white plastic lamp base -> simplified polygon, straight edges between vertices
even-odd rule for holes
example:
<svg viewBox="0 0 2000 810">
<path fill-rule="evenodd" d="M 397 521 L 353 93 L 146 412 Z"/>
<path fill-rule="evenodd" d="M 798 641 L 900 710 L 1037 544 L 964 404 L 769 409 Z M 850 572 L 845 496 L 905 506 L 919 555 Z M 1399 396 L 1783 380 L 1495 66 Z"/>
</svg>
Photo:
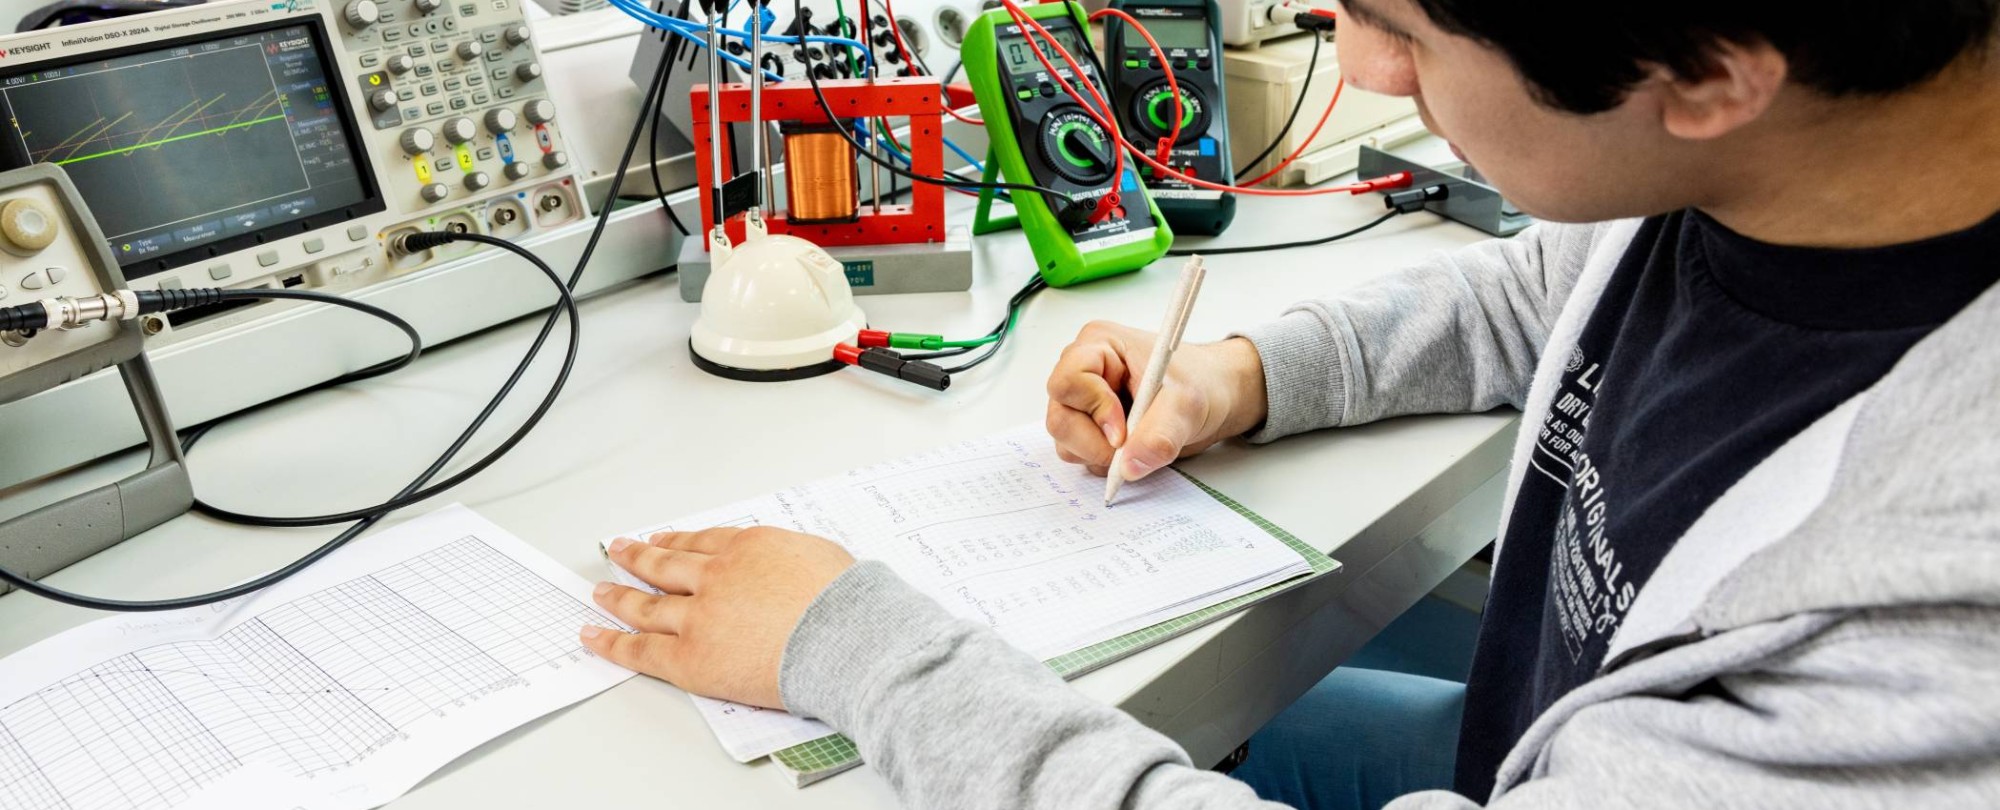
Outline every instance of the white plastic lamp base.
<svg viewBox="0 0 2000 810">
<path fill-rule="evenodd" d="M 833 359 L 833 349 L 840 343 L 854 343 L 867 320 L 856 304 L 842 264 L 813 243 L 795 236 L 766 234 L 761 218 L 753 215 L 747 223 L 745 243 L 731 248 L 720 234 L 712 237 L 713 269 L 703 289 L 701 313 L 691 332 L 690 347 L 695 364 L 704 371 L 731 379 L 750 381 L 779 381 L 800 379 L 837 371 L 845 366 Z"/>
</svg>

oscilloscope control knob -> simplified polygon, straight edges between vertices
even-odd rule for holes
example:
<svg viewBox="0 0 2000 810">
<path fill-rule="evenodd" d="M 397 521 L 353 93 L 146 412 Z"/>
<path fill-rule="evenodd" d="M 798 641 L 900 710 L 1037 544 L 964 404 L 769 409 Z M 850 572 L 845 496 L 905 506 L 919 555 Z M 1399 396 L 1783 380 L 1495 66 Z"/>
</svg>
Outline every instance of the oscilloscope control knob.
<svg viewBox="0 0 2000 810">
<path fill-rule="evenodd" d="M 488 131 L 496 135 L 512 131 L 518 125 L 518 117 L 511 109 L 503 108 L 497 108 L 488 112 L 484 118 L 484 122 Z"/>
<path fill-rule="evenodd" d="M 398 54 L 386 60 L 384 64 L 387 70 L 393 74 L 400 75 L 407 73 L 414 68 L 414 60 L 406 54 Z"/>
<path fill-rule="evenodd" d="M 529 29 L 524 25 L 514 25 L 506 29 L 503 34 L 503 39 L 510 47 L 522 45 L 530 40 Z"/>
<path fill-rule="evenodd" d="M 565 152 L 561 151 L 551 151 L 545 155 L 542 162 L 548 168 L 552 170 L 559 169 L 567 165 L 569 161 Z"/>
<path fill-rule="evenodd" d="M 345 6 L 343 18 L 351 28 L 357 31 L 366 28 L 379 20 L 379 8 L 373 0 L 354 0 Z"/>
<path fill-rule="evenodd" d="M 484 46 L 477 40 L 468 40 L 459 44 L 456 49 L 456 54 L 461 61 L 471 62 L 477 60 L 484 54 Z"/>
<path fill-rule="evenodd" d="M 398 99 L 394 90 L 383 88 L 372 91 L 368 96 L 368 103 L 373 110 L 380 112 L 391 110 L 397 106 Z"/>
<path fill-rule="evenodd" d="M 446 199 L 449 195 L 450 191 L 448 187 L 441 183 L 432 183 L 422 187 L 419 194 L 426 203 L 437 203 Z"/>
<path fill-rule="evenodd" d="M 49 247 L 55 240 L 59 232 L 57 215 L 38 201 L 24 197 L 10 200 L 0 207 L 0 237 L 10 252 L 25 255 L 31 255 Z"/>
<path fill-rule="evenodd" d="M 553 103 L 545 99 L 538 99 L 527 103 L 523 108 L 523 116 L 533 125 L 539 125 L 553 121 L 556 116 L 556 109 Z"/>
<path fill-rule="evenodd" d="M 415 8 L 420 15 L 427 15 L 437 10 L 441 5 L 442 0 L 415 0 L 414 4 Z"/>
<path fill-rule="evenodd" d="M 470 191 L 476 192 L 485 188 L 492 184 L 491 177 L 486 172 L 480 171 L 475 171 L 466 176 L 464 182 L 465 187 Z"/>
<path fill-rule="evenodd" d="M 534 81 L 542 76 L 542 69 L 537 62 L 528 62 L 517 67 L 513 74 L 519 81 L 524 83 Z"/>
<path fill-rule="evenodd" d="M 417 156 L 430 152 L 435 145 L 435 139 L 429 130 L 420 128 L 412 128 L 404 132 L 399 139 L 400 146 L 409 156 Z"/>
<path fill-rule="evenodd" d="M 471 119 L 464 117 L 459 117 L 445 121 L 442 130 L 447 141 L 455 145 L 471 141 L 477 134 L 476 126 Z"/>
<path fill-rule="evenodd" d="M 531 166 L 525 162 L 520 161 L 516 161 L 506 165 L 504 172 L 508 179 L 514 181 L 525 179 L 531 173 Z"/>
</svg>

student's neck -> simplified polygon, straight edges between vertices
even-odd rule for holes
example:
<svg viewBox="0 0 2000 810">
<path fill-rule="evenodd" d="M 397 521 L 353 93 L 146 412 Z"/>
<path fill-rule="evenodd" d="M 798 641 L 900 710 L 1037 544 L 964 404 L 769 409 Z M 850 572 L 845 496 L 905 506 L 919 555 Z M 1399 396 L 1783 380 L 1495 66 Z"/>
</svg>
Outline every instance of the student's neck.
<svg viewBox="0 0 2000 810">
<path fill-rule="evenodd" d="M 1979 68 L 1956 66 L 1924 86 L 1887 98 L 1806 102 L 1776 122 L 1756 152 L 1793 157 L 1770 160 L 1743 159 L 1717 198 L 1698 206 L 1737 233 L 1771 244 L 1848 248 L 1901 244 L 1967 229 L 2000 212 L 2000 57 Z"/>
</svg>

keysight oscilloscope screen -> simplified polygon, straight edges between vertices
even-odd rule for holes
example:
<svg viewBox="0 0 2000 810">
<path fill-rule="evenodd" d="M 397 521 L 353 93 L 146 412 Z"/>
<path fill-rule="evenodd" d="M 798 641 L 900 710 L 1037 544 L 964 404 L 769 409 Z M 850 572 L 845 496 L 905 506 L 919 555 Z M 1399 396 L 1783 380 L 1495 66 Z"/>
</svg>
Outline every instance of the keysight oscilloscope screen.
<svg viewBox="0 0 2000 810">
<path fill-rule="evenodd" d="M 10 166 L 49 162 L 63 167 L 75 183 L 129 277 L 139 277 L 259 243 L 278 229 L 291 233 L 335 223 L 383 208 L 347 125 L 349 118 L 330 78 L 318 26 L 297 23 L 92 55 L 86 59 L 30 65 L 28 70 L 0 73 L 0 100 L 12 129 L 0 135 L 0 150 Z"/>
</svg>

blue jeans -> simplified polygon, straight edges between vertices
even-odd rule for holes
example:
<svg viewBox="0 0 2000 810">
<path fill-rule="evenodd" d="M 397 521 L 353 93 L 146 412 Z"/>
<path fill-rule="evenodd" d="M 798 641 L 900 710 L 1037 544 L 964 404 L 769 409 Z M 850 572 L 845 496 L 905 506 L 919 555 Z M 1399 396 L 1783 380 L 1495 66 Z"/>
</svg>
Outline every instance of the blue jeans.
<svg viewBox="0 0 2000 810">
<path fill-rule="evenodd" d="M 1253 787 L 1261 798 L 1312 810 L 1375 810 L 1403 793 L 1452 787 L 1456 748 L 1465 692 L 1462 682 L 1477 624 L 1476 615 L 1428 599 L 1392 625 L 1342 667 L 1334 671 L 1252 737 L 1247 758 L 1231 775 Z"/>
</svg>

